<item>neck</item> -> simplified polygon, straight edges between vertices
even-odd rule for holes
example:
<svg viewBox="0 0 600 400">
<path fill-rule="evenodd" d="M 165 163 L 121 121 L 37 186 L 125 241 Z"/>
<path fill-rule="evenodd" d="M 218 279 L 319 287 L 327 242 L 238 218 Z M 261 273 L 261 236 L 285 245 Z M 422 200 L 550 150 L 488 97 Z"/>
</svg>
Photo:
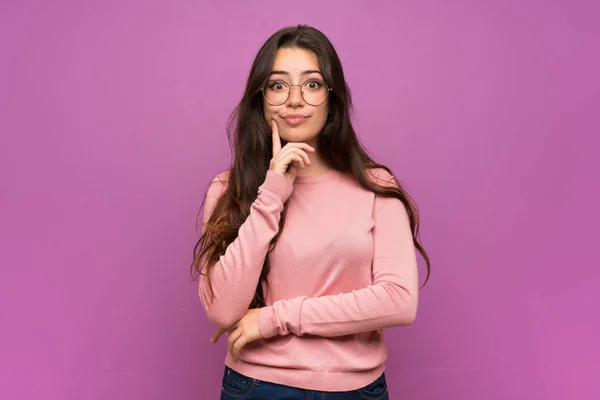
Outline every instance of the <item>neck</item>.
<svg viewBox="0 0 600 400">
<path fill-rule="evenodd" d="M 303 168 L 298 169 L 297 176 L 316 176 L 321 175 L 327 172 L 331 169 L 323 160 L 320 156 L 318 150 L 313 153 L 307 153 L 311 163 L 310 165 L 307 165 Z M 313 145 L 313 147 L 317 147 Z"/>
</svg>

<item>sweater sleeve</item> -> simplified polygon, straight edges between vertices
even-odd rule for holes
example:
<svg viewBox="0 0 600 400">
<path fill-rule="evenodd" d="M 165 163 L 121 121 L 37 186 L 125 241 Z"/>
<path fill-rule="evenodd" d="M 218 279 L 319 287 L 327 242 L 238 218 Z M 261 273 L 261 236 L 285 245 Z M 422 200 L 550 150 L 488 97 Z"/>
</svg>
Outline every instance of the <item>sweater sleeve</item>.
<svg viewBox="0 0 600 400">
<path fill-rule="evenodd" d="M 270 242 L 279 230 L 279 223 L 285 202 L 293 192 L 293 183 L 283 176 L 268 170 L 264 183 L 258 189 L 258 196 L 251 205 L 249 215 L 240 227 L 237 238 L 228 246 L 224 254 L 215 262 L 210 271 L 210 277 L 213 293 L 212 299 L 209 286 L 205 276 L 200 276 L 199 291 L 200 298 L 209 320 L 219 327 L 225 328 L 231 326 L 244 315 L 253 299 Z M 225 189 L 225 184 L 217 177 L 208 188 L 203 217 L 204 222 L 208 221 L 216 202 Z M 204 263 L 203 270 L 207 267 Z"/>
<path fill-rule="evenodd" d="M 377 195 L 374 200 L 373 225 L 374 256 L 372 263 L 373 282 L 370 286 L 350 292 L 313 298 L 299 297 L 287 300 L 278 300 L 271 306 L 261 308 L 259 315 L 259 329 L 263 338 L 291 334 L 299 336 L 307 334 L 325 337 L 334 337 L 391 327 L 411 324 L 416 318 L 418 295 L 418 278 L 416 254 L 407 211 L 403 204 L 396 198 L 386 198 Z M 392 176 L 384 170 L 383 176 L 385 180 L 396 187 Z"/>
</svg>

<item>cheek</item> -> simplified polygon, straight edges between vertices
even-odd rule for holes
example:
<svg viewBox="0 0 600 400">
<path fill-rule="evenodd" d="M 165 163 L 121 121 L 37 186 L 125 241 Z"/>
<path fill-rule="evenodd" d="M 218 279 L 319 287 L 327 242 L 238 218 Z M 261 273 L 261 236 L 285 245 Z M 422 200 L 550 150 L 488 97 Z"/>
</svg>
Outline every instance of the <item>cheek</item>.
<svg viewBox="0 0 600 400">
<path fill-rule="evenodd" d="M 276 113 L 277 112 L 277 108 L 272 106 L 268 104 L 263 103 L 263 112 L 265 119 L 269 124 L 271 120 Z"/>
<path fill-rule="evenodd" d="M 328 109 L 325 105 L 325 107 L 321 106 L 318 111 L 315 115 L 315 122 L 320 125 L 321 129 L 325 123 L 327 119 L 328 113 Z"/>
</svg>

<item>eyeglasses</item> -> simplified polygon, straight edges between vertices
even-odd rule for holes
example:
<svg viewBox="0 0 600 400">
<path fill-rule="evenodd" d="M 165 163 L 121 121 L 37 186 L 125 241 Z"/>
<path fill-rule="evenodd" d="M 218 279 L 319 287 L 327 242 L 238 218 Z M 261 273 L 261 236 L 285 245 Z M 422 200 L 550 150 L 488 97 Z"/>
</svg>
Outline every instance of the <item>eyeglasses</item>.
<svg viewBox="0 0 600 400">
<path fill-rule="evenodd" d="M 326 83 L 318 79 L 310 79 L 300 85 L 291 85 L 284 81 L 280 80 L 269 80 L 260 88 L 264 98 L 269 105 L 278 106 L 283 104 L 288 100 L 291 91 L 291 87 L 296 86 L 300 87 L 302 97 L 306 103 L 312 106 L 318 106 L 324 103 L 327 99 L 332 88 L 328 87 Z"/>
</svg>

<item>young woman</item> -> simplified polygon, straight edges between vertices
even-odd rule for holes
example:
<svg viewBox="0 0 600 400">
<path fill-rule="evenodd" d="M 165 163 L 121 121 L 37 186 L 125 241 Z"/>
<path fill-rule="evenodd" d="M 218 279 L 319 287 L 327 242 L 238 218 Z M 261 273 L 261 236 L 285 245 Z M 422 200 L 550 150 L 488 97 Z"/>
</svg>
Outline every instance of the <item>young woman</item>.
<svg viewBox="0 0 600 400">
<path fill-rule="evenodd" d="M 429 259 L 418 240 L 419 217 L 415 204 L 394 178 L 388 168 L 374 162 L 359 142 L 350 120 L 351 99 L 338 56 L 329 40 L 319 30 L 306 26 L 283 28 L 271 36 L 259 51 L 252 66 L 243 97 L 231 119 L 233 162 L 230 169 L 218 175 L 208 187 L 203 217 L 204 231 L 194 249 L 193 275 L 200 276 L 199 294 L 209 320 L 218 327 L 210 342 L 216 342 L 224 332 L 228 337 L 228 351 L 222 385 L 222 399 L 388 399 L 384 368 L 386 353 L 382 329 L 412 323 L 416 317 L 419 288 L 415 247 L 427 263 L 427 279 L 429 275 Z"/>
</svg>

